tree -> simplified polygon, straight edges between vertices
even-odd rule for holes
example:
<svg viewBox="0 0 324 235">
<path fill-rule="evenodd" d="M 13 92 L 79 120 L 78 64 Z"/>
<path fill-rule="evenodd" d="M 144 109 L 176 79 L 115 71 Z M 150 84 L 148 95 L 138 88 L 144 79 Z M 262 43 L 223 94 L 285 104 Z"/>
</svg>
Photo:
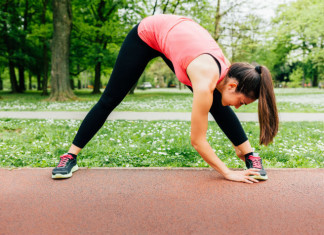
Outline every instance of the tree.
<svg viewBox="0 0 324 235">
<path fill-rule="evenodd" d="M 48 47 L 48 40 L 46 36 L 43 36 L 42 39 L 42 52 L 43 76 L 42 91 L 43 89 L 42 95 L 48 95 L 47 87 L 48 81 L 48 72 L 49 66 Z M 46 19 L 46 13 L 48 2 L 48 0 L 42 0 L 42 7 L 41 22 L 43 27 L 46 27 L 47 22 Z"/>
<path fill-rule="evenodd" d="M 229 37 L 228 44 L 225 44 L 229 49 L 231 61 L 235 62 L 240 61 L 247 61 L 249 62 L 256 61 L 255 55 L 260 43 L 262 42 L 262 32 L 260 32 L 260 28 L 262 28 L 262 19 L 255 15 L 252 14 L 247 16 L 239 21 L 235 21 L 230 27 L 228 31 L 229 33 Z"/>
<path fill-rule="evenodd" d="M 62 101 L 70 99 L 75 98 L 75 97 L 70 86 L 69 69 L 69 63 L 70 41 L 71 30 L 72 24 L 72 13 L 71 9 L 70 0 L 53 0 L 53 24 L 54 28 L 52 46 L 51 78 L 51 90 L 50 101 Z"/>
<path fill-rule="evenodd" d="M 279 47 L 284 43 L 289 50 L 286 51 L 287 63 L 291 64 L 297 61 L 302 62 L 303 78 L 304 82 L 308 77 L 311 79 L 313 86 L 317 86 L 319 77 L 323 73 L 324 67 L 324 32 L 323 28 L 324 20 L 324 16 L 323 12 L 324 6 L 324 2 L 320 0 L 299 0 L 288 5 L 282 5 L 278 10 L 277 15 L 274 21 L 275 27 L 271 32 L 277 36 L 274 39 L 274 43 Z"/>
<path fill-rule="evenodd" d="M 26 89 L 25 80 L 25 72 L 28 71 L 30 76 L 37 75 L 40 84 L 42 70 L 38 69 L 43 65 L 46 59 L 43 55 L 42 57 L 39 49 L 41 46 L 39 40 L 45 32 L 44 28 L 49 26 L 43 27 L 40 14 L 44 14 L 42 7 L 38 0 L 24 0 L 20 1 L 14 0 L 8 0 L 2 5 L 0 5 L 1 9 L 0 14 L 0 27 L 1 31 L 0 42 L 0 48 L 1 54 L 8 62 L 10 74 L 11 87 L 13 92 L 22 92 Z M 17 81 L 15 70 L 18 70 L 19 81 Z M 49 37 L 48 35 L 46 40 L 47 42 Z"/>
<path fill-rule="evenodd" d="M 214 38 L 217 42 L 218 41 L 221 35 L 221 19 L 225 16 L 232 12 L 234 10 L 241 5 L 242 5 L 247 1 L 238 1 L 236 0 L 232 2 L 233 1 L 229 1 L 228 4 L 227 8 L 225 10 L 221 11 L 221 0 L 217 0 L 216 12 L 215 17 L 215 22 Z"/>
<path fill-rule="evenodd" d="M 48 81 L 48 76 L 50 64 L 50 40 L 53 35 L 53 21 L 52 17 L 53 15 L 51 7 L 51 0 L 33 1 L 29 0 L 31 9 L 30 11 L 32 15 L 30 19 L 30 25 L 31 31 L 27 36 L 28 41 L 29 45 L 29 50 L 25 52 L 29 55 L 30 59 L 31 58 L 28 64 L 29 74 L 37 76 L 37 89 L 42 91 L 42 95 L 48 95 L 48 89 L 47 91 Z"/>
<path fill-rule="evenodd" d="M 17 59 L 17 60 L 19 75 L 19 90 L 21 91 L 25 91 L 26 89 L 25 80 L 25 76 L 24 74 L 25 70 L 25 66 L 26 62 L 28 59 L 28 55 L 26 55 L 26 37 L 29 24 L 30 15 L 29 14 L 29 1 L 27 0 L 25 0 L 25 2 L 23 10 L 23 16 L 22 16 L 24 20 L 23 23 L 22 31 L 20 37 L 19 55 Z"/>
<path fill-rule="evenodd" d="M 76 59 L 73 63 L 73 70 L 77 72 L 75 74 L 85 69 L 86 67 L 93 66 L 95 73 L 93 93 L 100 93 L 101 74 L 104 67 L 112 67 L 116 58 L 116 50 L 118 50 L 129 28 L 127 20 L 131 18 L 131 14 L 127 14 L 127 10 L 132 1 L 127 4 L 126 0 L 91 0 L 93 1 L 85 2 L 75 1 L 74 4 L 75 15 L 77 19 L 73 27 L 73 48 L 78 50 L 72 51 L 72 57 Z M 85 60 L 76 58 L 77 54 L 83 54 L 86 58 Z M 80 45 L 80 48 L 76 49 L 76 45 Z M 119 13 L 123 11 L 123 15 Z M 85 65 L 84 62 L 88 62 Z"/>
<path fill-rule="evenodd" d="M 22 92 L 18 84 L 15 69 L 16 60 L 15 56 L 17 49 L 19 34 L 19 22 L 18 5 L 16 1 L 6 0 L 4 4 L 1 5 L 1 23 L 0 27 L 1 37 L 6 48 L 5 50 L 8 63 L 12 93 Z"/>
</svg>

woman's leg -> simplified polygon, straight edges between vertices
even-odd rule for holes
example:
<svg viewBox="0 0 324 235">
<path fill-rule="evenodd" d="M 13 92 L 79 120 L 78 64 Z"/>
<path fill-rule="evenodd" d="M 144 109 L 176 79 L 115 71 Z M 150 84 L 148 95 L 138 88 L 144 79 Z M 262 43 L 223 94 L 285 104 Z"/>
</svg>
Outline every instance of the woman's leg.
<svg viewBox="0 0 324 235">
<path fill-rule="evenodd" d="M 159 53 L 150 47 L 139 38 L 137 31 L 137 26 L 130 31 L 121 48 L 108 84 L 98 103 L 92 108 L 83 121 L 73 141 L 73 144 L 70 149 L 75 155 L 86 145 L 102 126 L 111 112 L 125 97 L 133 86 L 139 79 L 147 64 L 151 59 L 159 55 Z"/>
</svg>

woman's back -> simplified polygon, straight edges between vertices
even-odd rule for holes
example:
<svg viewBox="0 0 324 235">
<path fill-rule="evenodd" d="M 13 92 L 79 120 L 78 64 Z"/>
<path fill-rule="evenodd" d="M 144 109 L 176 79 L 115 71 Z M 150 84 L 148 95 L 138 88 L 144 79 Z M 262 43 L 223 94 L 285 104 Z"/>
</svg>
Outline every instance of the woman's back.
<svg viewBox="0 0 324 235">
<path fill-rule="evenodd" d="M 187 75 L 186 70 L 190 62 L 202 54 L 210 54 L 220 63 L 221 69 L 220 81 L 224 78 L 227 72 L 228 67 L 226 64 L 226 59 L 218 45 L 209 33 L 209 32 L 192 20 L 186 17 L 173 15 L 155 15 L 146 18 L 141 22 L 138 29 L 138 33 L 141 39 L 154 49 L 164 54 L 173 64 L 176 75 L 181 82 L 192 87 L 190 80 Z"/>
</svg>

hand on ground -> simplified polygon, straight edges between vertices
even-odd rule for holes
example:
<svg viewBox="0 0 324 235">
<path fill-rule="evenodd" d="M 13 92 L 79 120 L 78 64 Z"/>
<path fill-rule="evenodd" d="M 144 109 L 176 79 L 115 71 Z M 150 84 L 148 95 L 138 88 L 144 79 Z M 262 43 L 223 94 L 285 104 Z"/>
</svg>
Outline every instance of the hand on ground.
<svg viewBox="0 0 324 235">
<path fill-rule="evenodd" d="M 260 182 L 249 175 L 261 175 L 257 172 L 261 171 L 259 169 L 251 168 L 250 169 L 242 171 L 230 171 L 225 175 L 224 176 L 227 180 L 236 181 L 247 183 Z"/>
</svg>

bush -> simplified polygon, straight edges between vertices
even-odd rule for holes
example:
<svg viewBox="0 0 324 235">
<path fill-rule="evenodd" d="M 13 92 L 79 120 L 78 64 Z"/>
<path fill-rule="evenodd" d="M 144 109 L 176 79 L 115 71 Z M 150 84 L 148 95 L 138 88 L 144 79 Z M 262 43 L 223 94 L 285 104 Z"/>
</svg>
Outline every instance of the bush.
<svg viewBox="0 0 324 235">
<path fill-rule="evenodd" d="M 287 86 L 290 88 L 294 88 L 301 87 L 301 83 L 303 78 L 303 72 L 302 68 L 298 67 L 296 69 L 295 68 L 291 74 L 290 74 L 289 78 L 290 82 L 287 83 Z"/>
</svg>

